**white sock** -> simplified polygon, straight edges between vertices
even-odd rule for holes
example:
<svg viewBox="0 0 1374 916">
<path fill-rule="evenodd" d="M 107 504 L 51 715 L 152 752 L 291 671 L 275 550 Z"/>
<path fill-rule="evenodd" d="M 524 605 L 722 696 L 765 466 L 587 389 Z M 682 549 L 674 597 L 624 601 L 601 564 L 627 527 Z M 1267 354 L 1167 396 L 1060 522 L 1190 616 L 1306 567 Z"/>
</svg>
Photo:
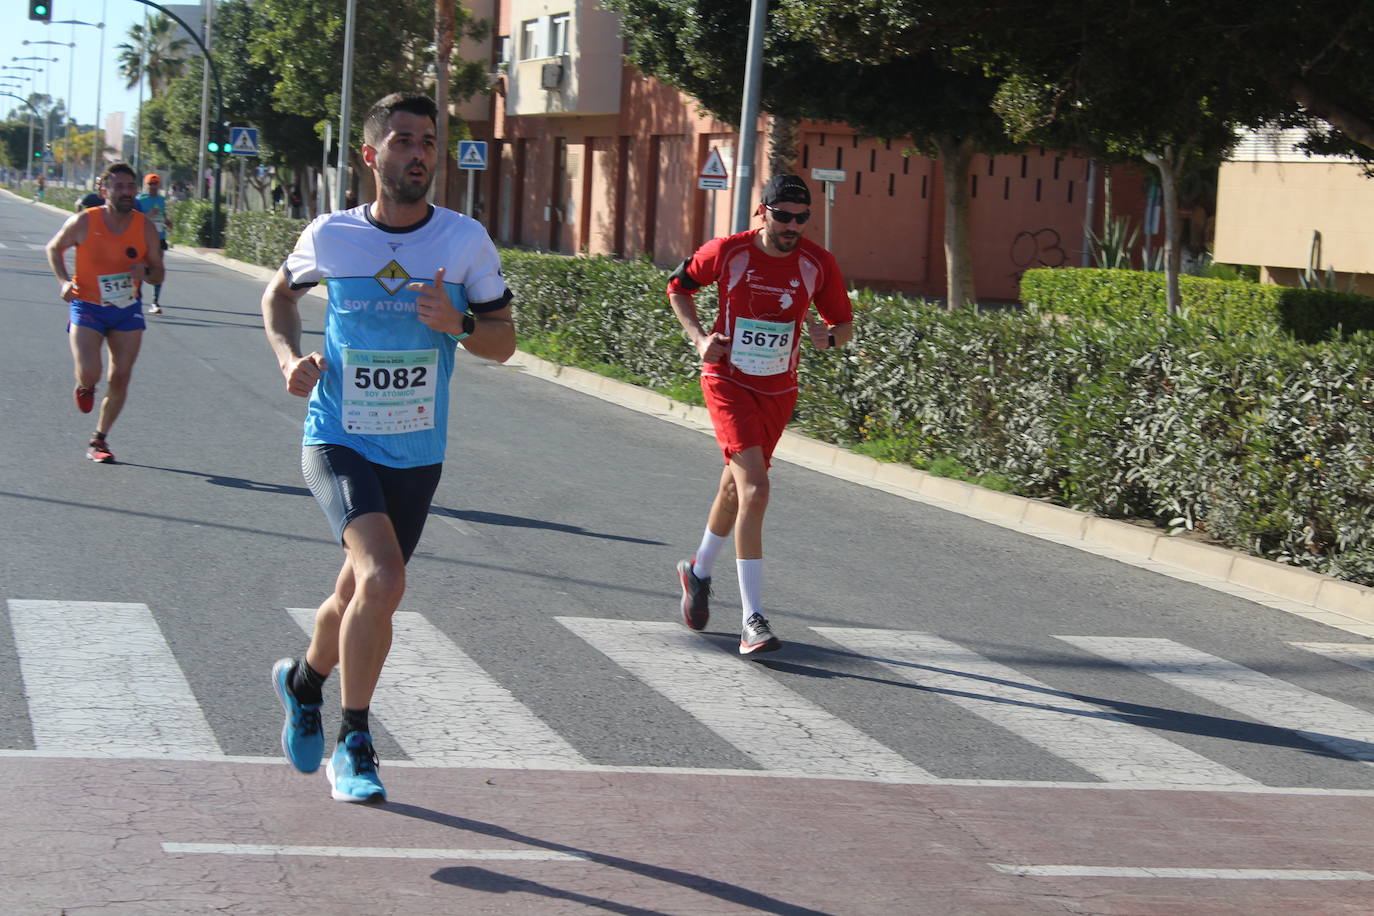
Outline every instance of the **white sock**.
<svg viewBox="0 0 1374 916">
<path fill-rule="evenodd" d="M 695 556 L 693 567 L 693 574 L 700 579 L 711 579 L 713 566 L 717 556 L 728 539 L 728 535 L 724 536 L 716 535 L 707 527 L 704 531 L 702 539 Z"/>
<path fill-rule="evenodd" d="M 743 620 L 747 620 L 754 613 L 764 614 L 761 598 L 763 579 L 763 559 L 737 559 L 737 570 L 743 609 Z"/>
</svg>

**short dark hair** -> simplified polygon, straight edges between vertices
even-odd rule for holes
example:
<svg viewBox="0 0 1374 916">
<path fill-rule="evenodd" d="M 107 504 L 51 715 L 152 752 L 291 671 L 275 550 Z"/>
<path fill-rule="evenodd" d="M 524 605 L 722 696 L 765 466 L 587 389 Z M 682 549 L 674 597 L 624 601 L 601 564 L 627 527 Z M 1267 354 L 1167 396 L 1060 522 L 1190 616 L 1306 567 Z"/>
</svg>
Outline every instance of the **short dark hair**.
<svg viewBox="0 0 1374 916">
<path fill-rule="evenodd" d="M 380 99 L 370 108 L 363 125 L 363 138 L 365 144 L 375 147 L 386 134 L 389 120 L 394 113 L 399 111 L 411 113 L 427 117 L 432 121 L 437 121 L 437 106 L 431 98 L 421 93 L 407 92 L 395 92 Z"/>
<path fill-rule="evenodd" d="M 108 166 L 101 175 L 100 180 L 100 185 L 103 186 L 113 175 L 121 173 L 126 174 L 135 181 L 136 185 L 138 181 L 137 175 L 133 169 L 128 163 L 122 162 L 116 162 Z"/>
</svg>

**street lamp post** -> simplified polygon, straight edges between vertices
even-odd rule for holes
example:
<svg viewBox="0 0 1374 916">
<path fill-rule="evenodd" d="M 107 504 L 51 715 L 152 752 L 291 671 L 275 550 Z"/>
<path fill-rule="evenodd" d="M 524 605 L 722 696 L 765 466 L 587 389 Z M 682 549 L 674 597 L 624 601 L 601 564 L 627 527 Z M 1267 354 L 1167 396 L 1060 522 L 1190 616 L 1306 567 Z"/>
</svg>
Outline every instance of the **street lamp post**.
<svg viewBox="0 0 1374 916">
<path fill-rule="evenodd" d="M 47 45 L 67 47 L 69 51 L 69 87 L 67 95 L 64 101 L 65 113 L 65 120 L 70 120 L 71 97 L 73 77 L 75 41 L 69 43 L 51 40 L 40 40 L 36 41 L 24 40 L 22 45 Z M 70 146 L 69 133 L 64 122 L 63 153 L 63 182 L 67 182 L 70 159 Z M 53 57 L 52 61 L 56 62 L 59 58 Z M 51 141 L 45 138 L 45 143 Z"/>
<path fill-rule="evenodd" d="M 23 65 L 12 64 L 4 65 L 1 69 L 23 70 L 32 71 L 35 75 L 30 77 L 32 95 L 32 85 L 37 73 L 46 72 L 46 68 L 40 68 Z M 43 137 L 45 149 L 47 142 L 49 117 L 43 116 Z M 29 57 L 23 58 L 15 57 L 11 60 L 58 60 L 55 58 Z M 29 177 L 32 178 L 32 150 L 30 150 Z M 48 97 L 50 103 L 52 98 Z"/>
<path fill-rule="evenodd" d="M 103 67 L 97 69 L 97 92 L 95 120 L 93 130 L 93 138 L 91 164 L 91 179 L 93 183 L 97 172 L 97 158 L 102 145 L 100 141 L 101 135 L 101 127 L 100 123 L 102 95 Z M 101 22 L 94 23 L 73 19 L 56 21 L 52 24 L 69 24 L 72 28 L 73 48 L 74 46 L 74 28 L 78 25 L 94 27 L 100 30 L 100 54 L 99 58 L 103 63 L 105 50 L 105 25 L 106 3 L 102 0 L 102 7 Z M 68 105 L 72 104 L 69 99 Z"/>
</svg>

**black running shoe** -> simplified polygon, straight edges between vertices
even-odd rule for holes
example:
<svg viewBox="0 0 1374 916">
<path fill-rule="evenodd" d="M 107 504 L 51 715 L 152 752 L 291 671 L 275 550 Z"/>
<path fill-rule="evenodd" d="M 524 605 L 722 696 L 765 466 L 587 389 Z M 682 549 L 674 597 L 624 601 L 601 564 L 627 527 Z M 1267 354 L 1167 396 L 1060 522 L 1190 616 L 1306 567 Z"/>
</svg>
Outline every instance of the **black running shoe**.
<svg viewBox="0 0 1374 916">
<path fill-rule="evenodd" d="M 739 653 L 743 656 L 747 656 L 775 651 L 780 648 L 780 642 L 772 632 L 767 619 L 755 612 L 744 623 L 739 646 Z"/>
<path fill-rule="evenodd" d="M 681 609 L 685 625 L 694 630 L 703 630 L 709 621 L 709 599 L 711 595 L 711 578 L 698 578 L 693 571 L 694 560 L 683 560 L 676 565 L 682 589 Z"/>
</svg>

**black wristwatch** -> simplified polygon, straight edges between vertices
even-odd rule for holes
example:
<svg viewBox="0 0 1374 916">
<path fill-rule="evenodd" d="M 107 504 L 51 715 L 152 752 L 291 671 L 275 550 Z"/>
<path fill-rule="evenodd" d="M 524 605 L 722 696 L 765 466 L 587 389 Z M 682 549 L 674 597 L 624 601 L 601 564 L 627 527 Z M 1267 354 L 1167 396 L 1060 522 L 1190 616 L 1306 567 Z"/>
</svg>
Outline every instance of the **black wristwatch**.
<svg viewBox="0 0 1374 916">
<path fill-rule="evenodd" d="M 460 341 L 470 336 L 475 330 L 476 323 L 474 317 L 468 313 L 464 313 L 462 321 L 462 332 L 457 335 L 448 335 L 456 341 Z"/>
</svg>

